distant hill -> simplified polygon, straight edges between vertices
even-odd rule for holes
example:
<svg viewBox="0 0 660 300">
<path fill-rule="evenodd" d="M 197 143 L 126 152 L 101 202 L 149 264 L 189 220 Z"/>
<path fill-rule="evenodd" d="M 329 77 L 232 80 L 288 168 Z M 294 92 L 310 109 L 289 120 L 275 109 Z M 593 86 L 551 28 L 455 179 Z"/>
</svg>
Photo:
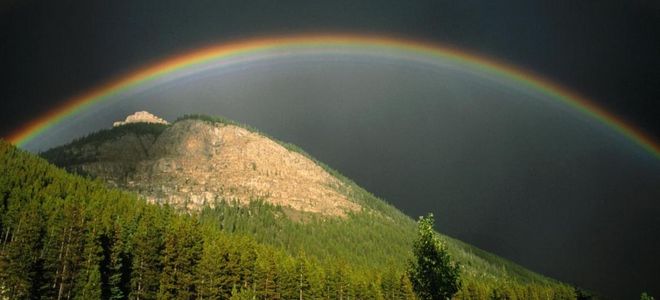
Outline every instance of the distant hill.
<svg viewBox="0 0 660 300">
<path fill-rule="evenodd" d="M 195 296 L 214 294 L 221 299 L 232 294 L 255 293 L 259 299 L 298 299 L 302 291 L 305 299 L 409 299 L 409 281 L 404 272 L 414 236 L 415 222 L 392 206 L 368 193 L 353 182 L 312 158 L 294 146 L 271 139 L 253 129 L 219 118 L 203 116 L 186 116 L 170 124 L 133 123 L 101 131 L 41 154 L 56 165 L 97 180 L 69 174 L 36 157 L 3 142 L 0 148 L 0 177 L 2 253 L 0 278 L 23 277 L 9 282 L 21 282 L 0 287 L 10 292 L 21 290 L 53 297 L 62 290 L 71 295 L 97 289 L 104 297 L 121 292 L 122 297 L 139 295 L 168 295 L 184 288 Z M 462 265 L 463 287 L 456 299 L 575 299 L 573 288 L 452 238 L 442 236 L 454 260 Z M 86 253 L 74 262 L 60 258 L 72 242 L 70 253 Z M 17 233 L 17 227 L 33 222 L 34 230 Z M 21 240 L 31 243 L 33 252 L 23 253 Z M 180 264 L 179 277 L 172 274 L 172 265 Z M 136 276 L 150 273 L 149 281 Z M 155 266 L 143 267 L 147 259 Z M 36 270 L 32 273 L 23 273 L 24 268 Z M 63 275 L 65 265 L 71 274 Z M 177 260 L 182 255 L 186 257 L 182 263 Z"/>
</svg>

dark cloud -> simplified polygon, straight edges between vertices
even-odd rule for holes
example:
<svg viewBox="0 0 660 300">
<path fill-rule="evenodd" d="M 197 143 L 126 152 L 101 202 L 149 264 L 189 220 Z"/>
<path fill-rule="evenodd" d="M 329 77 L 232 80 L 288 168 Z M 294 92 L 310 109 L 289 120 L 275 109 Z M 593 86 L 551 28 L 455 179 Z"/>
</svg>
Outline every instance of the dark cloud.
<svg viewBox="0 0 660 300">
<path fill-rule="evenodd" d="M 41 149 L 83 134 L 94 128 L 102 128 L 134 111 L 146 109 L 171 120 L 185 113 L 201 113 L 222 115 L 254 126 L 276 137 L 299 145 L 413 217 L 432 210 L 438 218 L 438 230 L 493 252 L 547 275 L 620 297 L 634 297 L 641 289 L 656 293 L 652 280 L 660 261 L 651 249 L 660 247 L 659 229 L 660 161 L 627 138 L 615 132 L 604 124 L 587 117 L 555 99 L 504 80 L 479 76 L 450 67 L 432 67 L 385 60 L 318 58 L 252 64 L 232 71 L 208 72 L 122 96 L 73 119 L 28 146 Z"/>
<path fill-rule="evenodd" d="M 380 65 L 298 65 L 236 73 L 221 80 L 174 83 L 128 101 L 110 105 L 93 120 L 79 115 L 41 139 L 39 147 L 60 143 L 80 133 L 106 126 L 127 113 L 146 108 L 169 118 L 188 112 L 217 113 L 243 121 L 302 147 L 413 216 L 430 210 L 437 211 L 441 230 L 544 273 L 629 298 L 644 289 L 660 294 L 651 281 L 660 265 L 653 250 L 658 248 L 658 163 L 622 137 L 543 98 L 528 101 L 514 89 L 455 74 L 435 73 L 404 67 L 393 68 Z M 656 137 L 660 136 L 660 108 L 657 103 L 660 85 L 659 11 L 653 1 L 172 1 L 67 1 L 11 1 L 0 5 L 0 60 L 3 72 L 0 117 L 0 136 L 5 134 L 70 97 L 121 74 L 165 57 L 205 45 L 248 37 L 311 32 L 351 32 L 384 34 L 454 45 L 497 58 L 541 74 L 583 94 Z"/>
</svg>

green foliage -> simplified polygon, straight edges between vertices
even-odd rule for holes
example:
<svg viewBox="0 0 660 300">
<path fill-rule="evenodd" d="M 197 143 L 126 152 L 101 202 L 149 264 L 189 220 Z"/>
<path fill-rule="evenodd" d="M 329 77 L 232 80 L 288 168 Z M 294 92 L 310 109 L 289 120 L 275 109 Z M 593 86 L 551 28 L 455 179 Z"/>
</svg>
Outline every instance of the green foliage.
<svg viewBox="0 0 660 300">
<path fill-rule="evenodd" d="M 640 300 L 654 300 L 655 298 L 649 295 L 645 292 L 643 292 L 640 296 Z"/>
<path fill-rule="evenodd" d="M 235 287 L 232 289 L 231 296 L 227 299 L 234 300 L 252 300 L 257 299 L 257 293 L 253 290 L 255 289 L 246 288 L 242 288 L 238 291 Z"/>
<path fill-rule="evenodd" d="M 588 300 L 607 299 L 601 295 L 600 295 L 588 290 L 586 290 L 580 287 L 575 287 L 573 290 L 573 294 L 575 295 L 575 299 L 580 300 Z"/>
<path fill-rule="evenodd" d="M 340 258 L 355 266 L 384 268 L 390 266 L 405 267 L 404 263 L 410 254 L 409 245 L 412 241 L 408 230 L 399 226 L 390 219 L 378 214 L 353 214 L 344 219 L 328 218 L 322 218 L 312 215 L 306 215 L 304 222 L 294 221 L 287 217 L 288 211 L 280 207 L 274 206 L 259 200 L 253 200 L 248 206 L 241 206 L 235 203 L 219 202 L 215 204 L 213 208 L 207 207 L 200 212 L 199 217 L 202 223 L 212 227 L 217 227 L 228 233 L 250 235 L 260 242 L 284 249 L 291 255 L 298 255 L 299 249 L 323 261 L 332 258 Z M 387 243 L 390 247 L 381 247 Z M 398 243 L 391 242 L 398 239 Z"/>
<path fill-rule="evenodd" d="M 170 224 L 164 239 L 164 251 L 161 259 L 163 267 L 160 280 L 160 288 L 159 299 L 190 299 L 196 294 L 196 289 L 194 272 L 197 264 L 200 259 L 202 251 L 202 238 L 199 233 L 197 224 L 194 219 L 186 218 L 175 218 Z"/>
<path fill-rule="evenodd" d="M 452 261 L 447 251 L 446 247 L 440 240 L 433 229 L 434 220 L 431 213 L 427 217 L 421 218 L 418 223 L 417 236 L 413 246 L 414 259 L 411 261 L 408 272 L 410 278 L 411 278 L 414 290 L 420 299 L 449 299 L 461 288 L 460 273 L 460 269 L 459 265 Z"/>
<path fill-rule="evenodd" d="M 85 145 L 95 145 L 109 140 L 113 140 L 130 133 L 141 135 L 150 135 L 157 137 L 170 125 L 155 123 L 131 123 L 120 126 L 101 130 L 87 135 L 81 138 L 76 139 L 68 145 L 77 147 Z M 51 150 L 44 152 L 47 153 Z"/>
<path fill-rule="evenodd" d="M 206 122 L 211 124 L 215 124 L 232 125 L 247 129 L 254 132 L 258 132 L 257 129 L 253 128 L 248 125 L 239 123 L 235 121 L 223 117 L 217 116 L 212 116 L 200 114 L 187 114 L 182 117 L 177 118 L 174 123 L 186 120 L 198 120 Z"/>
<path fill-rule="evenodd" d="M 36 201 L 31 200 L 22 207 L 14 207 L 13 214 L 10 218 L 15 220 L 14 226 L 7 226 L 7 232 L 12 231 L 11 237 L 5 234 L 4 245 L 11 245 L 11 247 L 2 246 L 0 254 L 0 265 L 5 270 L 0 277 L 5 289 L 4 294 L 10 298 L 27 298 L 36 288 L 35 284 L 39 275 L 38 273 L 40 262 L 39 253 L 38 249 L 41 248 L 41 239 L 43 235 L 43 220 L 39 211 L 40 207 Z"/>
<path fill-rule="evenodd" d="M 247 226 L 242 213 L 255 215 L 261 209 L 265 210 L 263 222 L 273 222 L 274 215 L 265 213 L 269 208 L 257 201 L 249 211 L 237 206 L 227 205 L 223 209 L 235 211 L 241 218 L 209 219 L 213 214 L 188 215 L 179 213 L 167 206 L 150 205 L 132 194 L 108 188 L 102 183 L 66 173 L 36 157 L 23 152 L 4 142 L 0 142 L 0 198 L 0 261 L 3 267 L 0 271 L 2 297 L 14 298 L 137 299 L 176 299 L 244 297 L 266 299 L 296 298 L 313 299 L 323 297 L 335 289 L 326 283 L 327 274 L 337 275 L 341 295 L 380 294 L 377 285 L 359 284 L 351 285 L 350 282 L 378 282 L 378 275 L 333 259 L 321 261 L 300 251 L 293 255 L 281 247 L 257 242 L 253 236 L 246 233 L 257 228 Z M 223 228 L 216 222 L 223 222 L 228 228 Z"/>
<path fill-rule="evenodd" d="M 96 228 L 92 228 L 90 233 L 88 233 L 85 239 L 85 243 L 83 253 L 83 257 L 84 261 L 78 274 L 76 284 L 75 299 L 100 299 L 102 295 L 100 265 L 103 255 L 98 233 Z"/>
<path fill-rule="evenodd" d="M 255 237 L 257 241 L 284 248 L 294 256 L 301 247 L 305 252 L 323 260 L 329 257 L 339 258 L 357 266 L 383 268 L 394 266 L 401 270 L 405 268 L 405 262 L 411 258 L 410 248 L 415 232 L 415 222 L 391 205 L 363 189 L 354 182 L 311 156 L 297 146 L 273 138 L 250 127 L 225 118 L 200 115 L 187 115 L 174 122 L 185 120 L 200 120 L 214 124 L 221 124 L 238 126 L 260 134 L 273 140 L 289 150 L 302 154 L 319 165 L 342 182 L 341 192 L 364 207 L 363 211 L 351 214 L 345 219 L 326 219 L 298 212 L 293 213 L 282 208 L 272 206 L 259 201 L 254 201 L 247 207 L 241 207 L 233 203 L 219 202 L 214 209 L 208 208 L 201 213 L 202 221 L 213 223 L 229 232 L 247 234 Z M 464 276 L 466 280 L 488 281 L 493 286 L 498 278 L 510 278 L 515 283 L 550 285 L 561 285 L 554 281 L 497 256 L 446 236 L 442 236 L 450 255 L 463 264 Z M 303 220 L 303 222 L 293 222 L 290 218 Z"/>
<path fill-rule="evenodd" d="M 130 243 L 132 247 L 131 277 L 130 284 L 130 299 L 156 299 L 159 289 L 160 273 L 162 269 L 162 264 L 161 260 L 163 247 L 164 224 L 167 219 L 166 214 L 160 211 L 152 213 L 145 213 L 136 228 Z"/>
<path fill-rule="evenodd" d="M 77 139 L 66 145 L 53 148 L 41 153 L 40 156 L 59 166 L 68 166 L 85 163 L 94 162 L 96 157 L 85 157 L 77 155 L 71 155 L 66 152 L 70 149 L 79 149 L 83 146 L 97 146 L 103 142 L 115 140 L 127 134 L 131 133 L 140 136 L 149 135 L 155 138 L 159 136 L 169 125 L 153 123 L 130 123 L 124 125 L 98 131 Z"/>
<path fill-rule="evenodd" d="M 405 273 L 405 261 L 411 258 L 410 246 L 414 237 L 414 222 L 361 189 L 351 187 L 350 193 L 371 209 L 340 219 L 327 219 L 306 215 L 301 222 L 286 218 L 291 211 L 256 201 L 246 207 L 223 202 L 192 215 L 178 212 L 166 205 L 152 205 L 130 193 L 108 188 L 103 183 L 67 173 L 0 140 L 0 298 L 67 299 L 170 299 L 415 299 L 412 279 Z M 462 262 L 463 286 L 455 296 L 459 299 L 485 299 L 496 288 L 507 285 L 519 295 L 542 295 L 536 299 L 547 299 L 560 294 L 565 286 L 540 277 L 527 276 L 525 272 L 513 272 L 514 266 L 462 243 L 445 237 L 448 253 Z"/>
</svg>

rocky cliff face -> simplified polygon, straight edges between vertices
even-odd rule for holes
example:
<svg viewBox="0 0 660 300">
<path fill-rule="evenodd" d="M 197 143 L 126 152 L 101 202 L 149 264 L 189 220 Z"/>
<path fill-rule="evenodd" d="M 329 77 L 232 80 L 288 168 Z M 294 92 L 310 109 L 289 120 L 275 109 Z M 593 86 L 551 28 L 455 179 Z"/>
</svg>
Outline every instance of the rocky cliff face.
<svg viewBox="0 0 660 300">
<path fill-rule="evenodd" d="M 236 201 L 243 204 L 258 198 L 270 203 L 299 211 L 315 213 L 328 216 L 344 216 L 347 212 L 360 210 L 360 206 L 348 199 L 348 187 L 304 155 L 291 151 L 274 141 L 260 134 L 238 126 L 193 119 L 185 119 L 168 126 L 160 133 L 125 130 L 120 134 L 92 143 L 79 142 L 44 153 L 44 157 L 66 168 L 101 178 L 114 186 L 136 191 L 152 202 L 169 203 L 182 208 L 197 209 L 204 205 L 213 205 L 218 201 Z"/>
</svg>

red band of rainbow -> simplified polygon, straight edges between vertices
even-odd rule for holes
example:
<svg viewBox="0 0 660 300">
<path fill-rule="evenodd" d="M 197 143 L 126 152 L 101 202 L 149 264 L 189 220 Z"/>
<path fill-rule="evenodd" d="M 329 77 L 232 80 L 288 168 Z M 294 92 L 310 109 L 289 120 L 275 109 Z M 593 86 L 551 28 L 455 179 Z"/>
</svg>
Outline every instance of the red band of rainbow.
<svg viewBox="0 0 660 300">
<path fill-rule="evenodd" d="M 237 56 L 257 54 L 273 50 L 300 49 L 323 49 L 329 47 L 392 49 L 418 55 L 446 59 L 510 79 L 562 101 L 582 113 L 600 121 L 612 129 L 628 138 L 643 148 L 656 158 L 660 158 L 660 145 L 651 138 L 614 115 L 577 94 L 532 73 L 480 56 L 456 49 L 432 44 L 400 39 L 372 36 L 348 35 L 305 35 L 299 36 L 268 38 L 262 38 L 214 46 L 170 58 L 127 75 L 68 100 L 49 112 L 27 123 L 10 134 L 8 140 L 16 145 L 21 146 L 69 116 L 77 114 L 86 108 L 108 97 L 184 68 L 231 58 Z"/>
</svg>

